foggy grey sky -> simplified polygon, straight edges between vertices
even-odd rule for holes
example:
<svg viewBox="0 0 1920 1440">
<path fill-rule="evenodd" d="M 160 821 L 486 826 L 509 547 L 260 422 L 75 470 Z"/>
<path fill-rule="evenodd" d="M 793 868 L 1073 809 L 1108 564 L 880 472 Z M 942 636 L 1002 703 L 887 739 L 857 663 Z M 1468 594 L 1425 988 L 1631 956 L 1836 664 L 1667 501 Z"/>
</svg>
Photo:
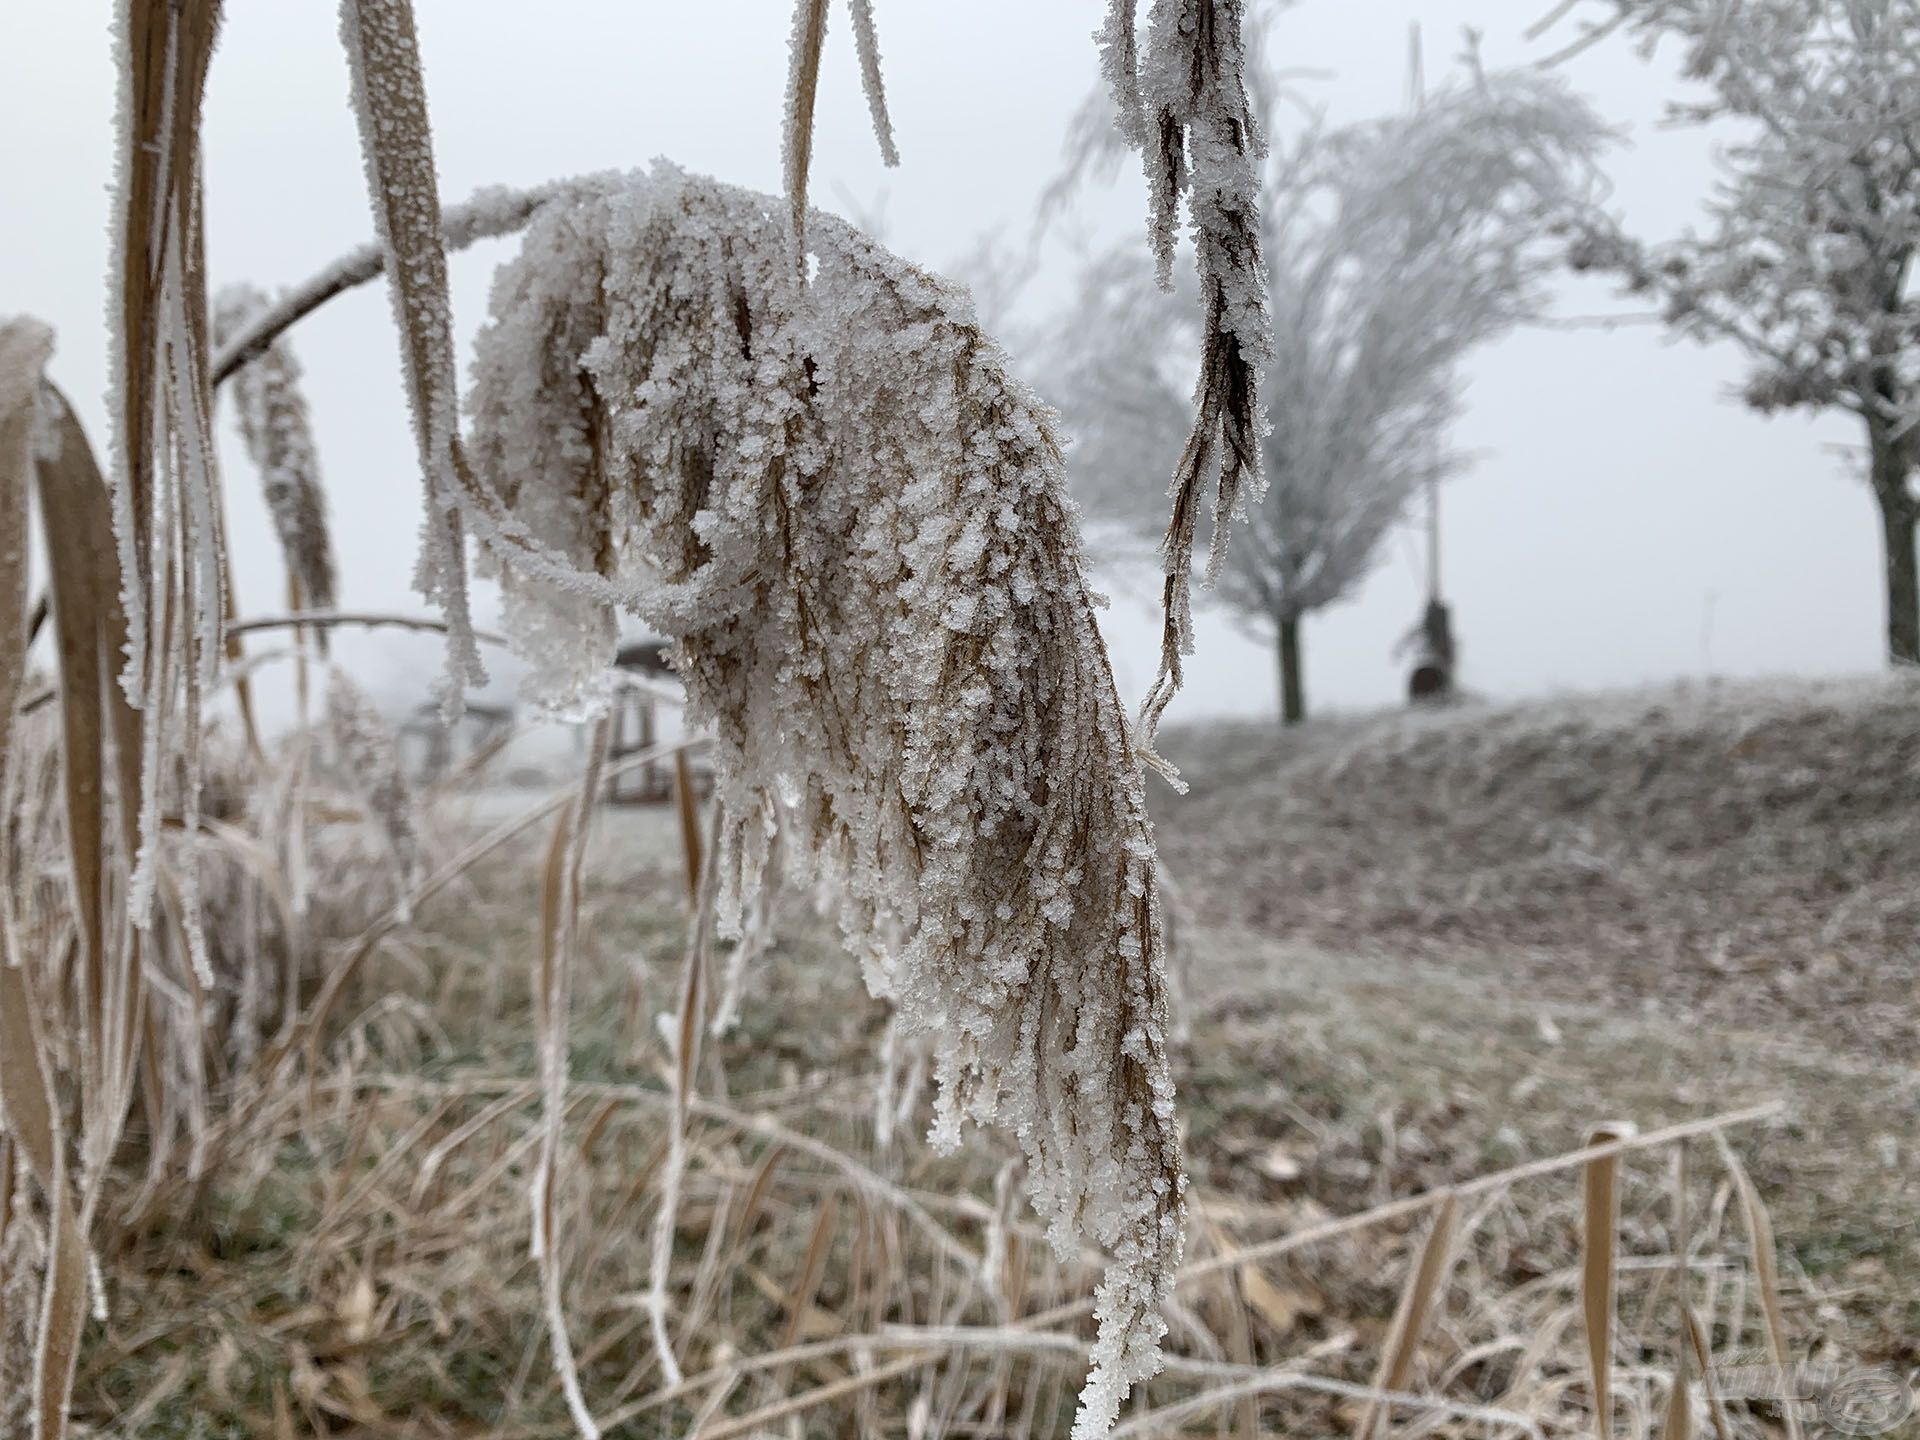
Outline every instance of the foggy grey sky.
<svg viewBox="0 0 1920 1440">
<path fill-rule="evenodd" d="M 1478 460 L 1447 492 L 1445 573 L 1470 690 L 1508 697 L 1700 675 L 1827 674 L 1876 669 L 1882 652 L 1877 520 L 1852 467 L 1853 430 L 1841 419 L 1759 418 L 1726 396 L 1742 369 L 1734 351 L 1668 344 L 1658 326 L 1524 332 L 1478 358 L 1458 439 Z M 419 12 L 444 196 L 669 157 L 690 169 L 776 191 L 789 7 L 785 0 L 695 5 L 422 0 Z M 938 269 L 958 259 L 990 228 L 1023 238 L 1039 191 L 1057 170 L 1066 119 L 1095 82 L 1094 0 L 977 0 L 965 5 L 876 0 L 901 167 L 883 170 L 870 132 L 842 12 L 835 11 L 822 83 L 813 195 L 827 209 L 883 204 L 888 245 Z M 334 6 L 324 0 L 233 0 L 212 72 L 205 121 L 210 261 L 216 283 L 293 284 L 371 234 Z M 105 453 L 105 309 L 114 81 L 105 0 L 10 8 L 0 64 L 0 313 L 35 313 L 58 331 L 54 370 Z M 331 501 L 344 605 L 420 611 L 410 587 L 420 503 L 387 298 L 374 286 L 335 302 L 295 331 Z M 1409 22 L 1422 22 L 1429 82 L 1446 73 L 1468 23 L 1480 29 L 1490 65 L 1540 58 L 1520 34 L 1550 0 L 1300 0 L 1272 36 L 1280 64 L 1324 73 L 1300 84 L 1337 122 L 1370 117 L 1402 103 Z M 1639 233 L 1664 237 L 1690 221 L 1712 177 L 1707 139 L 1655 127 L 1662 103 L 1680 92 L 1671 58 L 1647 65 L 1613 42 L 1566 66 L 1566 74 L 1632 141 L 1609 157 L 1615 204 Z M 1412 537 L 1398 537 L 1359 598 L 1306 622 L 1308 702 L 1321 709 L 1391 704 L 1403 682 L 1390 648 L 1418 610 Z M 1273 712 L 1273 659 L 1218 614 L 1203 612 L 1189 688 L 1171 718 Z M 281 568 L 258 492 L 224 411 L 219 416 L 243 614 L 281 609 Z M 1124 698 L 1136 702 L 1150 678 L 1157 633 L 1151 577 L 1103 577 L 1116 602 L 1105 623 Z M 433 642 L 349 639 L 342 652 L 375 689 L 423 688 L 440 663 Z M 1143 238 L 1143 184 L 1129 168 L 1110 191 L 1086 196 L 1074 221 L 1090 245 Z M 484 317 L 487 281 L 513 241 L 480 247 L 454 261 L 456 325 L 468 336 Z M 1564 314 L 1630 313 L 1603 284 L 1568 283 Z M 1030 301 L 1044 314 L 1064 286 L 1066 247 L 1054 245 Z"/>
</svg>

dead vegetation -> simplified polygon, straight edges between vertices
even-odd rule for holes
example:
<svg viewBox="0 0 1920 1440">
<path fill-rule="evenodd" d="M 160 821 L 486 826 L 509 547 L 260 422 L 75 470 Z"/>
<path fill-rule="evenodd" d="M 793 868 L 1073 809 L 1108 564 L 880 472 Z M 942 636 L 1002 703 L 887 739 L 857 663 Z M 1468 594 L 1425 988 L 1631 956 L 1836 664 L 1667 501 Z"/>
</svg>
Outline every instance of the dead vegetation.
<svg viewBox="0 0 1920 1440">
<path fill-rule="evenodd" d="M 1018 1204 L 1010 1152 L 985 1138 L 944 1159 L 918 1138 L 932 1118 L 923 1058 L 887 1042 L 888 1019 L 800 896 L 781 907 L 775 945 L 750 978 L 737 1030 L 704 1045 L 672 1252 L 668 1322 L 683 1376 L 664 1374 L 648 1330 L 649 1225 L 670 1134 L 674 1092 L 653 1023 L 671 1008 L 687 918 L 678 869 L 623 865 L 622 813 L 597 821 L 585 872 L 571 1083 L 553 1176 L 554 1234 L 582 1392 L 604 1434 L 752 1435 L 796 1417 L 807 1434 L 1064 1434 L 1092 1332 L 1087 1296 L 1099 1258 L 1061 1266 Z M 540 1269 L 526 1252 L 526 1197 L 544 1147 L 533 1003 L 522 975 L 539 946 L 539 836 L 531 834 L 421 908 L 346 992 L 310 1075 L 273 1085 L 218 1127 L 231 1159 L 195 1183 L 176 1181 L 143 1224 L 114 1228 L 103 1249 L 113 1310 L 78 1372 L 75 1416 L 103 1434 L 565 1435 L 574 1427 L 548 1349 Z M 1592 1424 L 1579 1302 L 1584 1235 L 1613 1237 L 1607 1266 L 1621 1297 L 1605 1374 L 1635 1433 L 1656 1433 L 1679 1323 L 1677 1275 L 1716 1357 L 1765 1347 L 1765 1304 L 1733 1186 L 1696 1137 L 1685 1190 L 1694 1218 L 1678 1261 L 1671 1170 L 1682 1137 L 1719 1128 L 1697 1105 L 1674 1136 L 1642 1135 L 1613 1160 L 1461 1147 L 1480 1115 L 1450 1131 L 1430 1101 L 1378 1116 L 1311 1047 L 1282 1069 L 1269 1048 L 1273 1022 L 1213 996 L 1197 1008 L 1189 1089 L 1199 1184 L 1193 1240 L 1171 1312 L 1170 1365 L 1118 1433 L 1294 1427 L 1313 1433 L 1562 1433 Z M 1778 1413 L 1740 1401 L 1726 1405 L 1730 1433 L 1768 1434 Z M 1592 1200 L 1594 1170 L 1617 1164 L 1619 1223 Z"/>
<path fill-rule="evenodd" d="M 344 0 L 342 19 L 380 244 L 210 345 L 196 138 L 218 3 L 126 5 L 114 444 L 106 474 L 44 369 L 47 332 L 28 321 L 0 327 L 0 606 L 5 820 L 0 835 L 0 1427 L 30 1434 L 503 1436 L 834 1432 L 939 1437 L 1263 1428 L 1542 1435 L 1551 1430 L 1794 1432 L 1792 1409 L 1714 1390 L 1714 1361 L 1760 1346 L 1777 1387 L 1810 1289 L 1777 1254 L 1765 1195 L 1722 1136 L 1776 1115 L 1766 1096 L 1712 1095 L 1641 1135 L 1580 1123 L 1507 1160 L 1422 1138 L 1435 1119 L 1363 1110 L 1308 1058 L 1238 1048 L 1231 993 L 1273 1021 L 1275 999 L 1211 960 L 1220 892 L 1205 872 L 1192 892 L 1191 1147 L 1208 1161 L 1187 1253 L 1152 848 L 1134 747 L 1092 619 L 1050 422 L 946 286 L 818 215 L 811 268 L 799 235 L 822 4 L 800 0 L 788 206 L 667 173 L 619 197 L 640 246 L 611 247 L 668 295 L 696 280 L 700 303 L 612 311 L 627 329 L 554 361 L 569 382 L 609 364 L 614 394 L 588 396 L 598 545 L 580 558 L 470 459 L 459 419 L 445 246 L 533 219 L 519 197 L 442 215 L 411 7 L 402 0 Z M 409 794 L 377 713 L 338 678 L 325 730 L 307 716 L 309 666 L 335 613 L 238 620 L 228 583 L 222 489 L 208 442 L 217 374 L 272 384 L 251 410 L 299 605 L 332 593 L 322 500 L 279 327 L 383 264 L 390 277 L 429 517 L 420 580 L 451 638 L 451 689 L 480 672 L 465 591 L 470 537 L 507 567 L 639 609 L 676 640 L 693 710 L 720 732 L 607 763 L 604 774 L 713 742 L 721 800 L 702 830 L 680 765 L 684 868 L 624 872 L 594 840 L 603 746 L 574 787 L 485 832 L 457 818 L 463 782 Z M 240 634 L 291 627 L 302 723 L 276 740 L 255 726 Z M 1214 461 L 1223 512 L 1258 420 L 1251 390 L 1228 378 Z M 50 646 L 35 662 L 22 556 L 31 489 L 50 558 Z M 1238 4 L 1216 0 L 1215 92 L 1162 112 L 1205 120 L 1233 99 Z M 888 142 L 868 7 L 852 5 L 881 144 Z M 1315 1141 L 1293 1157 L 1275 1119 L 1302 1116 Z M 536 235 L 593 197 L 554 191 Z M 1247 199 L 1230 154 L 1195 164 Z M 947 1156 L 965 1118 L 1006 1126 Z M 1664 1177 L 1711 1136 L 1719 1160 Z M 656 571 L 651 613 L 623 563 Z M 839 942 L 801 900 L 842 917 Z"/>
</svg>

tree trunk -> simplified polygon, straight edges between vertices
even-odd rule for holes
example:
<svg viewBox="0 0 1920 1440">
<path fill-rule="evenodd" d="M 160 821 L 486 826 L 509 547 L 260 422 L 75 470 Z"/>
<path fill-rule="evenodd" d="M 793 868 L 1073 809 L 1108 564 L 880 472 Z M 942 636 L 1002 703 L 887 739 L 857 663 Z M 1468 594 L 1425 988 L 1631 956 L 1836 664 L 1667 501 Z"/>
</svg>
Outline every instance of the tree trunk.
<svg viewBox="0 0 1920 1440">
<path fill-rule="evenodd" d="M 1305 702 L 1300 650 L 1299 617 L 1295 615 L 1277 619 L 1278 645 L 1278 664 L 1282 723 L 1286 725 L 1299 724 L 1305 717 Z"/>
<path fill-rule="evenodd" d="M 1886 566 L 1887 638 L 1889 659 L 1894 665 L 1920 664 L 1920 570 L 1916 563 L 1916 505 L 1901 490 L 1883 491 L 1878 495 Z"/>
<path fill-rule="evenodd" d="M 1920 507 L 1910 492 L 1907 467 L 1897 441 L 1887 435 L 1883 426 L 1869 423 L 1871 482 L 1881 516 L 1886 578 L 1888 655 L 1894 666 L 1920 664 L 1920 571 L 1916 564 L 1916 521 L 1920 519 Z"/>
</svg>

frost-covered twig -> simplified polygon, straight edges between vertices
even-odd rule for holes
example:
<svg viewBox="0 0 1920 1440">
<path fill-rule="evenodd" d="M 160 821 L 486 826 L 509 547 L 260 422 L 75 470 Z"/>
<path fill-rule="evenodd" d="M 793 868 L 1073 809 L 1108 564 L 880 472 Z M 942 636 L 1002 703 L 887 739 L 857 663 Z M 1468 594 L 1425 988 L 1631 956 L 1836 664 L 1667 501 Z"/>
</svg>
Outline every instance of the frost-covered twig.
<svg viewBox="0 0 1920 1440">
<path fill-rule="evenodd" d="M 340 626 L 387 627 L 442 634 L 447 632 L 447 622 L 439 617 L 406 615 L 364 611 L 302 610 L 282 615 L 268 615 L 236 619 L 227 626 L 228 634 L 237 635 L 277 629 L 326 629 Z M 472 634 L 478 642 L 496 645 L 507 645 L 506 637 L 489 631 L 475 629 Z"/>
<path fill-rule="evenodd" d="M 347 253 L 249 318 L 221 342 L 212 362 L 212 380 L 216 386 L 225 382 L 241 367 L 265 352 L 283 333 L 335 297 L 380 277 L 386 269 L 386 250 L 377 240 Z M 441 223 L 446 250 L 454 253 L 482 240 L 509 234 L 524 226 L 539 207 L 580 182 L 565 180 L 529 188 L 487 187 L 476 192 L 466 203 L 445 207 Z"/>
</svg>

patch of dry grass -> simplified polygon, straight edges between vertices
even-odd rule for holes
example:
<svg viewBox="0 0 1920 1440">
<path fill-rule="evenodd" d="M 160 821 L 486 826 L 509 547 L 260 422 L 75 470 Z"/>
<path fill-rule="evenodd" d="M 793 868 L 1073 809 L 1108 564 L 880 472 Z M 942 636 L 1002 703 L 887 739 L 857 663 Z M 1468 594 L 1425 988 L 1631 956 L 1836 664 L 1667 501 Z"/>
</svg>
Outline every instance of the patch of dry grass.
<svg viewBox="0 0 1920 1440">
<path fill-rule="evenodd" d="M 672 815 L 609 812 L 597 821 L 578 936 L 573 1074 L 554 1192 L 564 1302 L 586 1403 L 608 1434 L 738 1435 L 777 1432 L 937 1435 L 1064 1434 L 1084 1365 L 1097 1257 L 1057 1264 L 1008 1183 L 1009 1152 L 986 1135 L 944 1160 L 921 1144 L 926 1104 L 884 1142 L 875 1132 L 875 1098 L 913 1093 L 909 1078 L 875 1073 L 888 1017 L 800 896 L 782 906 L 775 945 L 750 976 L 736 1032 L 706 1042 L 672 1254 L 669 1323 L 685 1379 L 668 1381 L 648 1333 L 648 1235 L 674 1107 L 655 1018 L 672 1010 L 686 925 L 678 867 L 624 862 L 634 824 L 676 825 Z M 76 1414 L 103 1433 L 187 1434 L 566 1435 L 572 1428 L 550 1356 L 538 1269 L 527 1255 L 527 1190 L 543 1142 L 534 1017 L 526 975 L 539 947 L 539 836 L 456 881 L 363 966 L 308 1077 L 289 1075 L 243 1114 L 227 1166 L 111 1246 L 112 1318 L 81 1361 Z M 1522 1162 L 1576 1149 L 1599 1108 L 1633 1104 L 1649 1128 L 1746 1097 L 1738 1087 L 1679 1103 L 1664 1094 L 1557 1090 L 1551 1106 L 1473 1088 L 1490 1077 L 1420 1030 L 1425 992 L 1403 985 L 1396 1003 L 1296 972 L 1297 990 L 1272 982 L 1270 946 L 1203 930 L 1184 1089 L 1199 1189 L 1166 1372 L 1122 1432 L 1380 1433 L 1572 1433 L 1592 1426 L 1580 1305 L 1580 1154 L 1531 1171 Z M 1622 1428 L 1650 1435 L 1664 1416 L 1676 1329 L 1672 1277 L 1684 1273 L 1716 1356 L 1764 1347 L 1762 1311 L 1725 1177 L 1695 1145 L 1692 1230 L 1682 1257 L 1672 1253 L 1669 1149 L 1622 1153 L 1614 1380 Z M 1804 1341 L 1811 1295 L 1787 1259 L 1785 1321 Z M 1737 1402 L 1726 1407 L 1737 1434 L 1769 1433 L 1778 1415 Z M 1779 1177 L 1756 1163 L 1758 1194 Z"/>
<path fill-rule="evenodd" d="M 1772 1032 L 1908 1065 L 1920 1040 L 1920 889 L 1911 882 L 1920 844 L 1920 678 L 1844 683 L 1715 685 L 1507 707 L 1477 706 L 1314 725 L 1287 737 L 1245 727 L 1195 735 L 1171 748 L 1195 783 L 1191 802 L 1159 805 L 1162 850 L 1177 880 L 1207 893 L 1215 915 L 1282 939 L 1372 955 L 1461 959 L 1531 989 L 1623 1009 L 1653 1008 L 1694 1023 Z"/>
</svg>

